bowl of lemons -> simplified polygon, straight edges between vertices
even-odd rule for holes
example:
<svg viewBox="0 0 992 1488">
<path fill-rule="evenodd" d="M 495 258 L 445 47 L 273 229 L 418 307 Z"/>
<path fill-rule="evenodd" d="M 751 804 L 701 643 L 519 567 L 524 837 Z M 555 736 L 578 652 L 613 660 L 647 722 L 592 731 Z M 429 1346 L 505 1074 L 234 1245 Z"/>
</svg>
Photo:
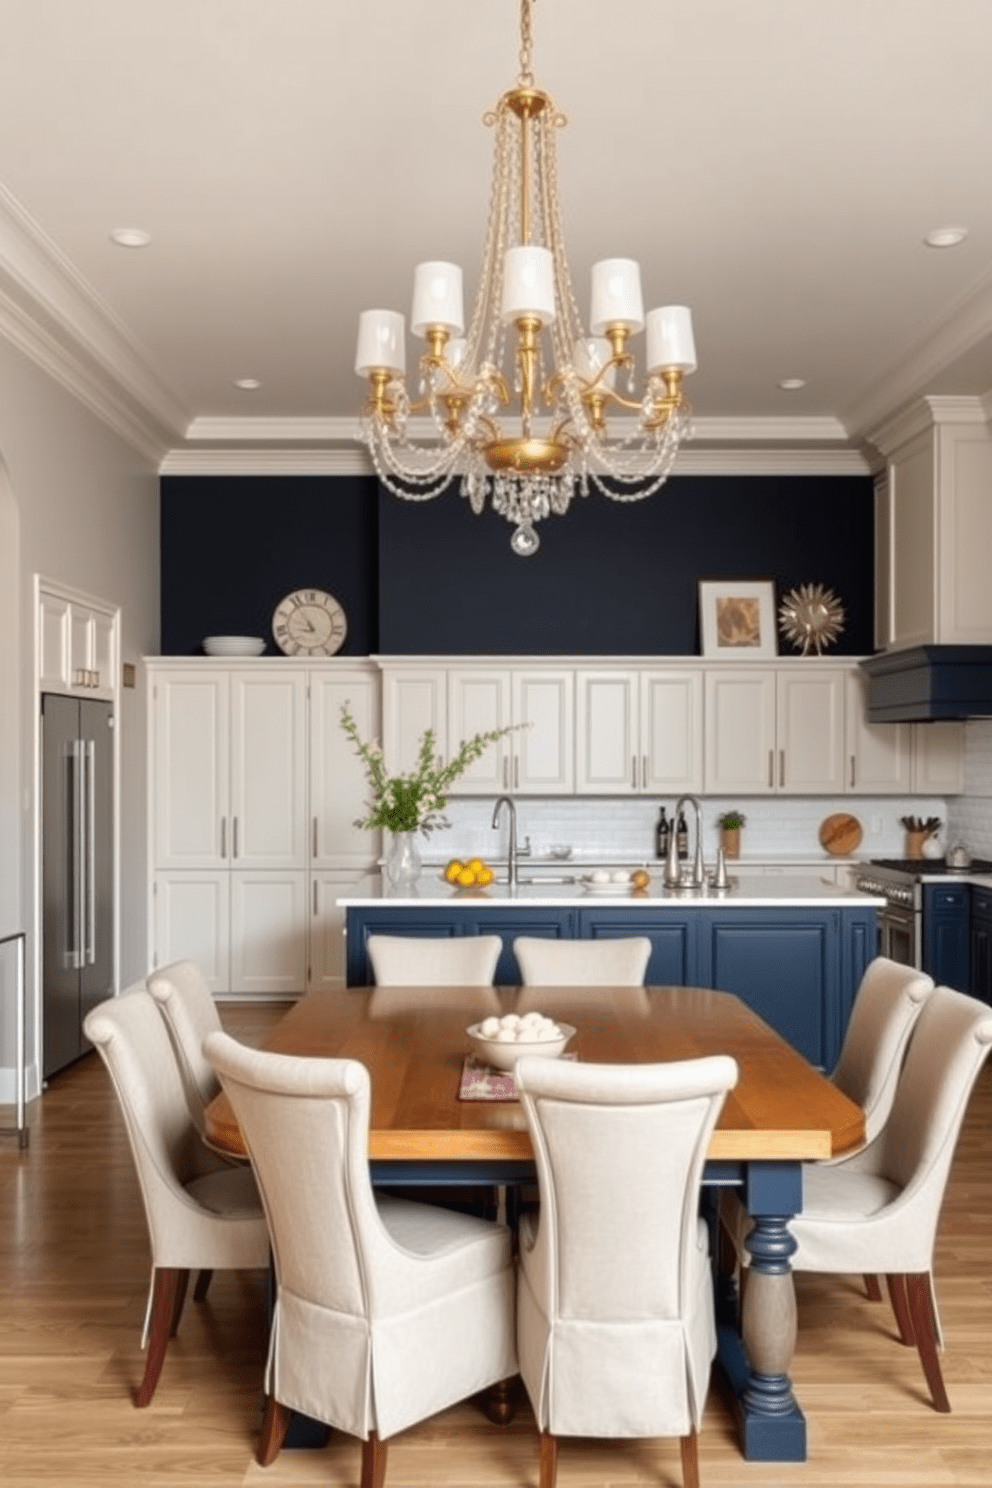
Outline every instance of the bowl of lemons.
<svg viewBox="0 0 992 1488">
<path fill-rule="evenodd" d="M 465 859 L 451 858 L 442 871 L 442 878 L 457 889 L 478 889 L 486 887 L 494 882 L 495 874 L 492 868 L 477 856 Z"/>
</svg>

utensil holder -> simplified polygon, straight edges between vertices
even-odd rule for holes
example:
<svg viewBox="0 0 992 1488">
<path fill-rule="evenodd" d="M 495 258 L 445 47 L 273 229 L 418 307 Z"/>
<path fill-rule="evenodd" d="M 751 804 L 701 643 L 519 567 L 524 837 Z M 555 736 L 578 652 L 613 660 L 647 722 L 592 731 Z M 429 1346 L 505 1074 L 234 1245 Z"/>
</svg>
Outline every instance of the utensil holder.
<svg viewBox="0 0 992 1488">
<path fill-rule="evenodd" d="M 923 858 L 923 845 L 930 833 L 923 831 L 906 830 L 906 850 L 905 855 L 908 860 L 918 860 Z"/>
</svg>

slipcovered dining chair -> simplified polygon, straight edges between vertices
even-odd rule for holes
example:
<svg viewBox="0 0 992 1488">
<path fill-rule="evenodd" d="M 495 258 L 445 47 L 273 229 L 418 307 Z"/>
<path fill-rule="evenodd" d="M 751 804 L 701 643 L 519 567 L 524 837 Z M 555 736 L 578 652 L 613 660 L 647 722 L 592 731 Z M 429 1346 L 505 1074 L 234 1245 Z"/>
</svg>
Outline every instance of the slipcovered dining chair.
<svg viewBox="0 0 992 1488">
<path fill-rule="evenodd" d="M 555 939 L 544 937 L 517 937 L 512 944 L 525 986 L 577 985 L 611 985 L 638 986 L 643 984 L 652 946 L 648 937 L 592 939 Z"/>
<path fill-rule="evenodd" d="M 248 1049 L 221 1032 L 207 1039 L 206 1055 L 220 1076 L 249 1151 L 270 1226 L 277 1290 L 266 1376 L 267 1403 L 256 1460 L 267 1467 L 278 1454 L 293 1409 L 362 1439 L 362 1485 L 380 1488 L 385 1478 L 386 1438 L 516 1373 L 512 1236 L 505 1226 L 420 1203 L 373 1194 L 367 1155 L 371 1080 L 359 1061 L 279 1055 Z"/>
<path fill-rule="evenodd" d="M 210 990 L 198 967 L 193 961 L 183 960 L 152 972 L 146 979 L 147 989 L 159 1007 L 170 1035 L 186 1093 L 191 1118 L 202 1138 L 205 1131 L 204 1113 L 206 1107 L 219 1091 L 219 1082 L 203 1053 L 203 1043 L 208 1033 L 220 1030 L 222 1025 Z"/>
<path fill-rule="evenodd" d="M 233 1167 L 206 1148 L 190 1118 L 186 1096 L 165 1024 L 149 992 L 141 989 L 104 1002 L 87 1014 L 83 1029 L 107 1066 L 123 1115 L 144 1204 L 152 1255 L 152 1280 L 143 1338 L 149 1340 L 145 1372 L 133 1401 L 141 1408 L 151 1403 L 162 1368 L 168 1340 L 178 1328 L 191 1269 L 201 1272 L 196 1297 L 201 1299 L 211 1272 L 218 1269 L 266 1269 L 269 1264 L 269 1240 L 265 1219 L 251 1171 L 247 1166 Z"/>
<path fill-rule="evenodd" d="M 698 1484 L 697 1440 L 716 1346 L 713 1293 L 706 1224 L 699 1216 L 700 1183 L 709 1141 L 727 1092 L 737 1083 L 737 1064 L 727 1055 L 656 1065 L 600 1065 L 522 1057 L 515 1066 L 515 1078 L 534 1148 L 541 1207 L 521 1216 L 519 1237 L 518 1340 L 521 1373 L 540 1431 L 540 1488 L 554 1488 L 559 1436 L 626 1437 L 680 1436 L 685 1488 Z"/>
<path fill-rule="evenodd" d="M 838 1273 L 885 1273 L 902 1343 L 917 1348 L 936 1410 L 951 1410 L 937 1354 L 943 1340 L 933 1282 L 933 1251 L 944 1191 L 971 1090 L 992 1044 L 992 1010 L 980 1001 L 946 987 L 937 987 L 924 1004 L 911 1037 L 888 1121 L 874 1141 L 840 1163 L 803 1165 L 803 1210 L 789 1224 L 798 1247 L 790 1262 L 795 1271 Z"/>
<path fill-rule="evenodd" d="M 491 985 L 502 948 L 501 938 L 497 935 L 438 937 L 370 935 L 367 941 L 367 952 L 376 985 Z"/>
</svg>

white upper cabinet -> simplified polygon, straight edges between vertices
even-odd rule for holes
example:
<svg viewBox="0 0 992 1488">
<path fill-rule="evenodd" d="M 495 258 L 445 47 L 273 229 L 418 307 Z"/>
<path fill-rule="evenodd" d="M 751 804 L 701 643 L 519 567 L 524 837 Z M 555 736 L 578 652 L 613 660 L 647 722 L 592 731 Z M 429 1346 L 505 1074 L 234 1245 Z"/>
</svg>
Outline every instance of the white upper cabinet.
<svg viewBox="0 0 992 1488">
<path fill-rule="evenodd" d="M 512 671 L 511 675 L 513 723 L 521 725 L 509 738 L 513 750 L 509 787 L 514 792 L 549 795 L 574 793 L 574 673 L 570 670 L 554 670 L 537 667 Z"/>
<path fill-rule="evenodd" d="M 413 667 L 382 667 L 382 709 L 383 743 L 386 767 L 388 774 L 408 773 L 414 769 L 423 735 L 428 728 L 433 731 L 438 755 L 444 756 L 447 742 L 447 694 L 448 670 L 444 665 L 421 665 Z"/>
<path fill-rule="evenodd" d="M 112 700 L 116 692 L 119 637 L 119 610 L 99 601 L 44 581 L 38 581 L 37 634 L 40 690 L 72 695 L 83 695 Z"/>
<path fill-rule="evenodd" d="M 365 743 L 381 740 L 381 725 L 378 676 L 369 668 L 349 667 L 328 673 L 313 671 L 309 674 L 310 700 L 310 858 L 313 865 L 321 867 L 363 865 L 378 857 L 382 834 L 357 827 L 354 823 L 365 816 L 369 792 L 364 765 L 341 726 L 341 705 L 346 704 Z"/>
<path fill-rule="evenodd" d="M 776 675 L 773 669 L 756 669 L 741 667 L 707 670 L 705 674 L 705 789 L 713 794 L 734 795 L 758 795 L 775 793 L 776 787 Z"/>
<path fill-rule="evenodd" d="M 830 667 L 763 668 L 744 665 L 705 671 L 705 790 L 714 794 L 840 794 L 845 790 L 844 743 L 845 669 Z"/>
<path fill-rule="evenodd" d="M 871 437 L 887 458 L 886 475 L 876 482 L 876 640 L 889 650 L 928 644 L 992 644 L 992 590 L 988 576 L 988 555 L 992 548 L 992 434 L 980 399 L 931 396 Z"/>
<path fill-rule="evenodd" d="M 619 671 L 579 670 L 576 674 L 576 792 L 582 794 L 665 794 L 702 790 L 702 677 L 697 669 L 663 671 L 627 669 Z"/>
<path fill-rule="evenodd" d="M 513 691 L 509 670 L 481 667 L 476 669 L 453 668 L 448 675 L 447 711 L 448 717 L 447 759 L 454 757 L 463 742 L 474 735 L 509 726 L 512 721 Z M 484 752 L 455 783 L 454 790 L 459 794 L 496 795 L 509 788 L 513 763 L 514 736 L 508 735 L 489 745 Z"/>
<path fill-rule="evenodd" d="M 867 720 L 865 697 L 867 677 L 856 667 L 846 673 L 846 788 L 849 793 L 873 795 L 891 794 L 906 795 L 911 789 L 913 726 L 905 723 L 870 724 Z"/>
<path fill-rule="evenodd" d="M 152 681 L 153 729 L 153 834 L 156 865 L 161 868 L 306 868 L 306 685 L 303 673 L 278 675 L 270 668 L 258 674 L 193 669 L 155 672 Z"/>
</svg>

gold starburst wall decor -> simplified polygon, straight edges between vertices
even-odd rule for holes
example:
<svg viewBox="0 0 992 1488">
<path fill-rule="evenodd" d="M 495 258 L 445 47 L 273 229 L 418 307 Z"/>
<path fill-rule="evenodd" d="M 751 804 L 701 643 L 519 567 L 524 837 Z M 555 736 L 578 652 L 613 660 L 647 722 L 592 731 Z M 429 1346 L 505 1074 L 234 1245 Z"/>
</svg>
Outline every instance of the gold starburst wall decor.
<svg viewBox="0 0 992 1488">
<path fill-rule="evenodd" d="M 784 637 L 805 656 L 813 652 L 819 656 L 825 647 L 833 644 L 844 628 L 844 609 L 834 592 L 820 584 L 802 584 L 783 598 L 779 610 L 779 628 Z"/>
</svg>

